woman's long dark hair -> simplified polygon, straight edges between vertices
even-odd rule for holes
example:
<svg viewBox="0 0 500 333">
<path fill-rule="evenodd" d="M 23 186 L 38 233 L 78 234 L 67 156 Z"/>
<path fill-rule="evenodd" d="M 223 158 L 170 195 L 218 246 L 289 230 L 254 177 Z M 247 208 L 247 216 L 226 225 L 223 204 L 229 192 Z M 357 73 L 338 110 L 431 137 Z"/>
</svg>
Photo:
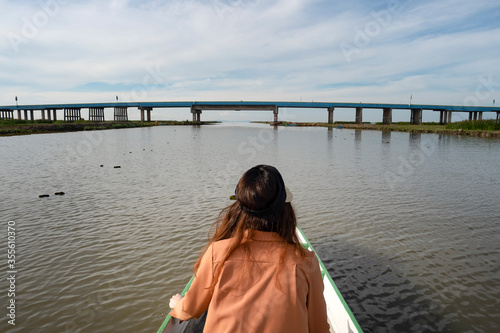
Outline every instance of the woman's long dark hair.
<svg viewBox="0 0 500 333">
<path fill-rule="evenodd" d="M 245 172 L 239 181 L 235 191 L 237 201 L 229 206 L 223 209 L 214 225 L 216 230 L 207 247 L 218 240 L 233 239 L 215 275 L 217 280 L 224 263 L 234 250 L 241 245 L 246 231 L 250 233 L 254 230 L 278 233 L 284 243 L 291 244 L 298 257 L 305 258 L 306 252 L 301 245 L 295 232 L 296 226 L 296 218 L 294 210 L 290 203 L 285 202 L 286 194 L 284 183 L 281 175 L 276 168 L 266 165 L 258 165 Z M 277 272 L 277 274 L 283 269 L 286 252 L 286 247 L 284 247 Z M 199 267 L 201 260 L 201 256 L 195 265 L 195 274 Z M 248 260 L 250 255 L 246 247 Z"/>
</svg>

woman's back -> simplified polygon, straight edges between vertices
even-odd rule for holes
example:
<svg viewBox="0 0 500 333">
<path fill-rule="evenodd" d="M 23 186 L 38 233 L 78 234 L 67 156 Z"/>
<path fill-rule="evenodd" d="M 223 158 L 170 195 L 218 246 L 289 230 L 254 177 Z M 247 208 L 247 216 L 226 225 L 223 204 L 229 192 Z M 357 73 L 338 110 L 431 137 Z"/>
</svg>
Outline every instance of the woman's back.
<svg viewBox="0 0 500 333">
<path fill-rule="evenodd" d="M 296 255 L 292 245 L 283 242 L 277 234 L 271 232 L 251 231 L 250 235 L 246 234 L 242 244 L 225 261 L 218 280 L 213 289 L 209 288 L 213 275 L 217 270 L 232 240 L 230 239 L 215 242 L 208 248 L 197 274 L 197 280 L 206 282 L 187 292 L 197 295 L 198 302 L 202 302 L 203 295 L 211 299 L 204 332 L 328 332 L 329 328 L 325 320 L 326 312 L 323 296 L 323 286 L 317 260 L 313 252 L 308 252 L 305 259 Z M 194 309 L 201 304 L 193 304 Z M 184 310 L 190 313 L 190 308 Z"/>
<path fill-rule="evenodd" d="M 195 278 L 184 298 L 179 295 L 174 295 L 171 300 L 172 316 L 184 320 L 200 317 L 208 308 L 204 332 L 260 332 L 286 333 L 329 332 L 325 301 L 323 297 L 323 283 L 319 265 L 314 253 L 307 251 L 301 246 L 296 234 L 296 217 L 290 202 L 293 198 L 276 168 L 265 165 L 259 165 L 245 172 L 235 189 L 236 202 L 223 210 L 216 223 L 216 230 L 204 254 L 195 265 Z"/>
</svg>

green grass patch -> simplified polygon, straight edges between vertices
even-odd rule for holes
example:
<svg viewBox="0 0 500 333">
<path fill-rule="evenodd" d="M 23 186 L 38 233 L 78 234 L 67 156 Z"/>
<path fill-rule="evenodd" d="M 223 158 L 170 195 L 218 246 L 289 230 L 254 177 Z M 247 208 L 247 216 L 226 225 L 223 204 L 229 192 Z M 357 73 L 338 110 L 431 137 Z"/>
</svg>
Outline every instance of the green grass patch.
<svg viewBox="0 0 500 333">
<path fill-rule="evenodd" d="M 495 120 L 473 120 L 471 121 L 463 121 L 454 123 L 450 123 L 446 125 L 446 129 L 457 130 L 461 129 L 464 130 L 488 131 L 500 131 L 500 123 Z"/>
<path fill-rule="evenodd" d="M 7 119 L 6 119 L 0 119 L 0 126 L 4 126 L 23 125 L 46 124 L 51 124 L 56 123 L 59 121 L 46 120 L 48 119 L 44 120 L 40 119 L 32 121 L 30 120 Z"/>
</svg>

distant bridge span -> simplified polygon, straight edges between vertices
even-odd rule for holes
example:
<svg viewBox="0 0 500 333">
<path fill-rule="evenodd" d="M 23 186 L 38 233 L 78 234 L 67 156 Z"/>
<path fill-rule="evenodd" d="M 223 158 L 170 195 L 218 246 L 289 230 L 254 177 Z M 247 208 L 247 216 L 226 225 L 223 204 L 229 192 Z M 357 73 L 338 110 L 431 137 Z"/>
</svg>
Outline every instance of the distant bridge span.
<svg viewBox="0 0 500 333">
<path fill-rule="evenodd" d="M 452 112 L 469 112 L 469 120 L 481 120 L 484 112 L 496 112 L 496 120 L 500 121 L 500 107 L 478 106 L 436 105 L 410 104 L 359 103 L 311 102 L 284 102 L 262 101 L 180 101 L 176 102 L 126 102 L 104 103 L 82 103 L 6 106 L 0 106 L 0 119 L 14 119 L 15 112 L 17 112 L 17 119 L 21 119 L 24 112 L 24 120 L 34 120 L 34 111 L 41 111 L 41 119 L 57 120 L 57 110 L 64 110 L 64 121 L 72 121 L 81 119 L 81 109 L 89 109 L 89 120 L 96 121 L 104 121 L 104 108 L 114 108 L 114 121 L 128 121 L 128 108 L 138 108 L 140 112 L 142 121 L 151 121 L 151 111 L 155 108 L 189 108 L 193 116 L 193 121 L 200 121 L 202 110 L 257 110 L 272 111 L 274 115 L 274 122 L 278 122 L 279 108 L 319 108 L 328 110 L 328 123 L 333 123 L 333 115 L 335 108 L 352 108 L 356 110 L 355 123 L 362 123 L 363 109 L 383 109 L 383 124 L 392 124 L 392 110 L 411 110 L 410 123 L 415 124 L 421 124 L 423 110 L 440 111 L 440 124 L 451 122 Z"/>
</svg>

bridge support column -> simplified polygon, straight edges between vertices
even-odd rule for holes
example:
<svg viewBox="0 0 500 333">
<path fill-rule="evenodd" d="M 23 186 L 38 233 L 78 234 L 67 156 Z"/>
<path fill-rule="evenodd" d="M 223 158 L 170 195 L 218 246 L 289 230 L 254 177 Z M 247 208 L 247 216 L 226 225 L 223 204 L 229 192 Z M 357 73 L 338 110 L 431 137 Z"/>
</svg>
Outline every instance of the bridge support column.
<svg viewBox="0 0 500 333">
<path fill-rule="evenodd" d="M 53 120 L 56 121 L 57 121 L 57 116 L 56 109 L 51 110 L 53 111 Z"/>
<path fill-rule="evenodd" d="M 278 107 L 276 106 L 273 111 L 274 119 L 274 123 L 277 124 L 278 122 Z"/>
<path fill-rule="evenodd" d="M 410 123 L 418 125 L 422 123 L 422 109 L 411 109 L 411 112 Z"/>
<path fill-rule="evenodd" d="M 441 125 L 446 125 L 448 123 L 448 119 L 451 118 L 451 111 L 449 111 L 441 110 L 440 113 L 441 113 L 440 122 Z"/>
<path fill-rule="evenodd" d="M 151 114 L 152 108 L 148 107 L 141 107 L 139 108 L 141 116 L 141 121 L 144 122 L 146 118 L 147 120 L 149 123 L 151 120 Z M 146 117 L 145 116 L 145 111 L 146 113 Z"/>
<path fill-rule="evenodd" d="M 28 120 L 28 110 L 24 110 L 24 120 Z"/>
<path fill-rule="evenodd" d="M 477 112 L 473 112 L 473 120 L 477 120 Z"/>
<path fill-rule="evenodd" d="M 197 109 L 193 106 L 191 107 L 191 111 L 193 118 L 192 122 L 201 122 L 201 115 L 202 111 L 201 109 Z"/>
<path fill-rule="evenodd" d="M 47 118 L 50 122 L 52 120 L 51 117 L 51 112 L 50 111 L 52 110 L 48 109 L 46 110 L 47 114 Z"/>
<path fill-rule="evenodd" d="M 383 124 L 392 124 L 392 109 L 390 108 L 384 108 L 383 111 Z"/>
<path fill-rule="evenodd" d="M 482 120 L 483 116 L 483 112 L 478 112 L 478 120 Z"/>
<path fill-rule="evenodd" d="M 500 112 L 495 113 L 497 114 L 496 119 L 497 122 L 500 122 Z"/>
<path fill-rule="evenodd" d="M 355 123 L 358 124 L 362 124 L 362 110 L 364 110 L 360 107 L 357 107 L 356 110 Z"/>
<path fill-rule="evenodd" d="M 12 110 L 1 110 L 0 113 L 0 119 L 14 119 L 14 111 Z"/>
<path fill-rule="evenodd" d="M 472 121 L 473 119 L 473 112 L 469 112 L 469 121 Z"/>
<path fill-rule="evenodd" d="M 328 124 L 333 124 L 333 117 L 334 109 L 336 108 L 332 107 L 329 107 L 328 110 Z"/>
<path fill-rule="evenodd" d="M 100 107 L 102 108 L 89 108 L 89 120 L 92 121 L 101 121 L 101 122 L 105 121 L 104 112 L 104 108 Z"/>
<path fill-rule="evenodd" d="M 18 120 L 21 120 L 22 119 L 21 114 L 21 110 L 17 110 L 18 116 Z"/>
<path fill-rule="evenodd" d="M 452 121 L 452 111 L 448 111 L 448 121 L 446 122 L 451 123 Z"/>
<path fill-rule="evenodd" d="M 128 114 L 127 107 L 114 107 L 114 121 L 128 121 Z"/>
<path fill-rule="evenodd" d="M 33 121 L 34 121 L 34 110 L 30 110 L 30 120 Z"/>
<path fill-rule="evenodd" d="M 64 111 L 64 121 L 77 121 L 81 119 L 81 109 L 79 108 L 65 108 Z"/>
<path fill-rule="evenodd" d="M 45 120 L 45 110 L 42 109 L 41 112 L 41 119 L 44 120 Z"/>
</svg>

